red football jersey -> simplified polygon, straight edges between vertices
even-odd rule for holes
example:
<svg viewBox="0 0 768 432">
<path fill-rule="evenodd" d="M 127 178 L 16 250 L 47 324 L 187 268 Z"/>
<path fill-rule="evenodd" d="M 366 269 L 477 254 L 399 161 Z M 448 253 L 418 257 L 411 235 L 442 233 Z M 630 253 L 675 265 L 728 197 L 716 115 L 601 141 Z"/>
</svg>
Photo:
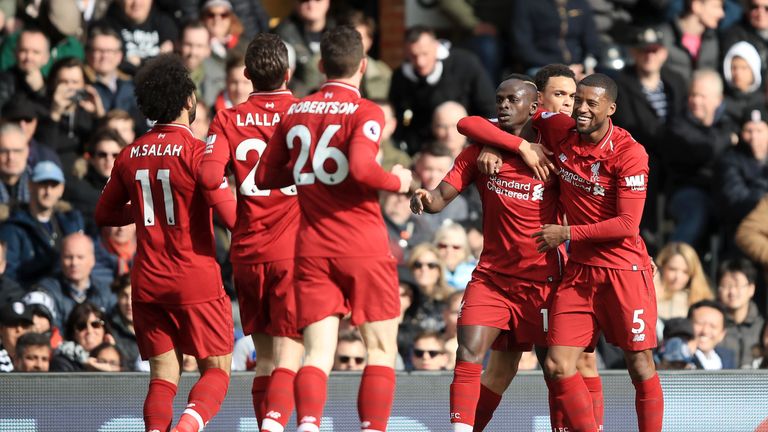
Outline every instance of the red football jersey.
<svg viewBox="0 0 768 432">
<path fill-rule="evenodd" d="M 383 111 L 372 102 L 362 98 L 357 88 L 341 82 L 329 81 L 317 92 L 290 105 L 262 157 L 262 166 L 270 167 L 263 175 L 290 170 L 297 188 L 301 213 L 299 234 L 296 246 L 296 257 L 348 257 L 389 255 L 388 239 L 379 204 L 377 189 L 398 191 L 400 183 L 397 177 L 383 170 L 375 161 L 384 122 Z"/>
<path fill-rule="evenodd" d="M 103 192 L 98 205 L 108 208 L 120 208 L 129 201 L 137 229 L 137 252 L 131 273 L 133 290 L 132 294 L 134 301 L 170 304 L 190 304 L 213 300 L 224 295 L 220 269 L 216 261 L 211 210 L 202 190 L 197 187 L 195 176 L 205 148 L 204 142 L 196 139 L 188 127 L 176 124 L 158 124 L 122 151 L 115 162 L 111 177 Z"/>
<path fill-rule="evenodd" d="M 538 252 L 535 239 L 530 236 L 539 230 L 543 224 L 557 223 L 558 209 L 558 185 L 556 179 L 551 178 L 546 182 L 533 178 L 532 172 L 519 156 L 507 152 L 503 153 L 501 169 L 497 175 L 490 176 L 480 173 L 476 162 L 481 150 L 478 145 L 471 145 L 463 150 L 454 162 L 454 166 L 443 180 L 460 192 L 473 183 L 479 191 L 482 203 L 484 243 L 478 267 L 532 281 L 547 281 L 560 280 L 562 262 L 558 248 L 543 254 Z"/>
<path fill-rule="evenodd" d="M 221 179 L 227 164 L 231 163 L 237 186 L 237 220 L 232 236 L 231 261 L 235 263 L 254 263 L 293 259 L 299 216 L 295 185 L 278 190 L 259 190 L 255 185 L 255 176 L 261 157 L 283 114 L 290 105 L 297 100 L 289 91 L 253 92 L 247 101 L 232 108 L 218 112 L 210 127 L 203 162 L 203 168 L 216 170 L 215 177 Z"/>
<path fill-rule="evenodd" d="M 533 124 L 543 136 L 543 143 L 554 153 L 553 158 L 557 166 L 560 179 L 561 204 L 571 226 L 570 259 L 582 264 L 618 269 L 633 270 L 649 268 L 650 261 L 644 242 L 639 233 L 639 214 L 636 218 L 637 225 L 630 227 L 632 235 L 608 241 L 592 241 L 584 235 L 583 225 L 597 224 L 619 216 L 619 200 L 640 200 L 641 207 L 645 200 L 649 170 L 647 154 L 641 144 L 637 143 L 628 132 L 615 126 L 609 118 L 609 129 L 605 137 L 597 144 L 582 140 L 575 128 L 575 120 L 566 115 L 546 112 L 535 114 Z"/>
</svg>

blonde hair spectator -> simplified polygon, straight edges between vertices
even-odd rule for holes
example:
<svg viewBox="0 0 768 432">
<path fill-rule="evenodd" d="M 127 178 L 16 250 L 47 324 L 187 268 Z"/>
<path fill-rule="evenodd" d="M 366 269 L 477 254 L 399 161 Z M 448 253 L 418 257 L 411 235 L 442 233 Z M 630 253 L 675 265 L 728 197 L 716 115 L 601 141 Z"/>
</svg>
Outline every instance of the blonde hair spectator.
<svg viewBox="0 0 768 432">
<path fill-rule="evenodd" d="M 690 245 L 680 242 L 673 242 L 666 245 L 659 253 L 656 259 L 659 270 L 655 283 L 656 287 L 658 315 L 660 319 L 666 320 L 671 318 L 687 316 L 689 306 L 701 300 L 710 300 L 714 298 L 713 292 L 707 280 L 700 260 L 695 250 Z"/>
</svg>

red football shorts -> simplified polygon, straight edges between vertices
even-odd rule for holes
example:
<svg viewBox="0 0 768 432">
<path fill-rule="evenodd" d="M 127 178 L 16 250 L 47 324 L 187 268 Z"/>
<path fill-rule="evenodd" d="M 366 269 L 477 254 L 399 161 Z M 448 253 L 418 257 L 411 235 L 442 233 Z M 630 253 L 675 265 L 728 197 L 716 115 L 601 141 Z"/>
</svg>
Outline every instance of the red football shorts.
<svg viewBox="0 0 768 432">
<path fill-rule="evenodd" d="M 308 325 L 333 315 L 344 316 L 351 312 L 351 323 L 356 326 L 363 323 L 386 320 L 398 317 L 400 312 L 398 281 L 395 259 L 390 256 L 380 257 L 332 258 L 314 257 L 297 258 L 295 267 L 296 299 L 298 315 L 298 328 L 302 329 Z"/>
<path fill-rule="evenodd" d="M 201 359 L 213 356 L 232 354 L 234 335 L 230 300 L 226 295 L 221 298 L 207 302 L 185 305 L 176 305 L 133 302 L 134 327 L 138 346 L 142 359 L 146 360 L 174 349 Z"/>
<path fill-rule="evenodd" d="M 234 282 L 238 297 L 242 327 L 245 334 L 262 333 L 274 336 L 283 336 L 297 338 L 301 337 L 296 326 L 296 309 L 293 284 L 294 260 L 282 260 L 255 264 L 233 263 Z"/>
<path fill-rule="evenodd" d="M 459 326 L 477 325 L 498 328 L 503 330 L 492 345 L 492 349 L 502 351 L 530 351 L 533 345 L 546 346 L 548 301 L 553 288 L 553 282 L 538 282 L 526 280 L 480 268 L 473 272 L 472 278 L 465 291 L 458 321 Z"/>
<path fill-rule="evenodd" d="M 601 329 L 607 341 L 626 351 L 638 351 L 655 348 L 657 344 L 656 333 L 657 310 L 655 292 L 651 270 L 621 270 L 585 265 L 570 261 L 566 264 L 565 277 L 553 297 L 552 310 L 550 317 L 549 345 L 592 347 L 596 345 Z"/>
</svg>

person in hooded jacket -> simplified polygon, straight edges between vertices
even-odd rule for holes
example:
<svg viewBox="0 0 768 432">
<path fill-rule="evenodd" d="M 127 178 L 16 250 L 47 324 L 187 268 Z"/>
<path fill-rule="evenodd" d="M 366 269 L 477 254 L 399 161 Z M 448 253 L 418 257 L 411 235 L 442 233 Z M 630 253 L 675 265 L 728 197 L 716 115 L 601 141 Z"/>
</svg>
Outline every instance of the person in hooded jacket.
<svg viewBox="0 0 768 432">
<path fill-rule="evenodd" d="M 761 64 L 760 56 L 756 48 L 748 42 L 743 41 L 735 44 L 727 51 L 723 61 L 723 75 L 725 79 L 725 106 L 726 114 L 735 123 L 740 123 L 750 111 L 764 107 L 766 102 L 762 87 Z"/>
</svg>

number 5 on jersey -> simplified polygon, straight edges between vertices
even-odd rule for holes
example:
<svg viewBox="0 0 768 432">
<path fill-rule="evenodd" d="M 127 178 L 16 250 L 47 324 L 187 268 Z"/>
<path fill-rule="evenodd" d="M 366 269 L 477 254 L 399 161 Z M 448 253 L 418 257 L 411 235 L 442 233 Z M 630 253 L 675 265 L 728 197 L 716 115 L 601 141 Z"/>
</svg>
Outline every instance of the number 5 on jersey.
<svg viewBox="0 0 768 432">
<path fill-rule="evenodd" d="M 317 143 L 311 163 L 312 172 L 302 172 L 309 158 L 310 148 L 312 144 L 311 131 L 305 125 L 296 125 L 291 128 L 286 135 L 286 141 L 289 149 L 293 149 L 295 138 L 299 139 L 301 148 L 293 170 L 294 180 L 297 186 L 314 184 L 316 179 L 322 183 L 328 185 L 338 184 L 345 180 L 349 172 L 349 163 L 347 158 L 339 148 L 329 147 L 330 142 L 335 133 L 340 129 L 342 125 L 331 124 L 326 127 Z M 330 158 L 336 163 L 336 171 L 328 172 L 325 168 L 325 162 Z"/>
</svg>

